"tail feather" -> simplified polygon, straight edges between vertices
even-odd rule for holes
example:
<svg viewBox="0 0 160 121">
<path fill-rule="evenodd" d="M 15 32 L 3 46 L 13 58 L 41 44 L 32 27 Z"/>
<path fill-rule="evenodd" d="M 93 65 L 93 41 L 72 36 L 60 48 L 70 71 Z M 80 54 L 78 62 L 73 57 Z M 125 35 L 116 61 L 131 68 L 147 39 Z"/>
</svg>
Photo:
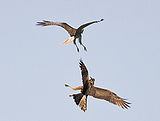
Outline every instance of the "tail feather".
<svg viewBox="0 0 160 121">
<path fill-rule="evenodd" d="M 73 98 L 77 105 L 78 105 L 80 101 L 83 96 L 83 94 L 81 93 L 77 94 L 73 94 Z"/>
<path fill-rule="evenodd" d="M 78 93 L 80 94 L 75 94 L 74 93 L 73 98 L 76 103 L 81 109 L 82 111 L 83 109 L 84 113 L 87 108 L 87 96 L 82 94 L 83 93 Z"/>
<path fill-rule="evenodd" d="M 69 44 L 74 41 L 75 37 L 73 36 L 69 38 L 63 42 L 61 43 L 64 44 Z"/>
</svg>

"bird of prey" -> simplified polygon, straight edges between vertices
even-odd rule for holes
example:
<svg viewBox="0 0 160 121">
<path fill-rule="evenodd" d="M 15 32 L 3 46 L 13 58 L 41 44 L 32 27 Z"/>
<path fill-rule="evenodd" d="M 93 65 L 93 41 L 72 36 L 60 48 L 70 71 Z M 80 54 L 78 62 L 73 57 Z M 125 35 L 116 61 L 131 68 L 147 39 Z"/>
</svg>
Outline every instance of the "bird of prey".
<svg viewBox="0 0 160 121">
<path fill-rule="evenodd" d="M 81 44 L 86 52 L 87 50 L 87 49 L 83 44 L 81 38 L 82 40 L 82 35 L 81 35 L 83 32 L 85 27 L 89 26 L 89 25 L 103 21 L 105 19 L 102 19 L 98 21 L 93 21 L 82 25 L 76 29 L 76 28 L 71 27 L 71 26 L 64 22 L 59 22 L 47 21 L 43 20 L 42 22 L 37 22 L 37 25 L 46 26 L 52 25 L 56 25 L 61 27 L 65 29 L 68 33 L 70 36 L 66 41 L 62 42 L 62 44 L 68 44 L 72 42 L 74 43 L 76 47 L 78 52 L 79 52 L 79 49 L 76 43 L 76 39 L 79 39 L 80 46 Z"/>
<path fill-rule="evenodd" d="M 74 88 L 67 84 L 64 85 L 67 87 L 69 87 L 73 89 L 74 90 L 81 90 L 81 92 L 77 94 L 68 95 L 71 97 L 73 97 L 73 98 L 75 102 L 81 109 L 82 110 L 85 112 L 87 108 L 87 96 L 93 96 L 95 98 L 102 99 L 119 106 L 123 108 L 128 109 L 130 107 L 129 104 L 132 104 L 128 102 L 124 99 L 118 96 L 114 93 L 106 89 L 99 88 L 94 86 L 95 79 L 91 77 L 90 76 L 90 80 L 89 78 L 88 71 L 85 65 L 81 59 L 79 65 L 80 63 L 81 72 L 82 76 L 83 86 L 76 87 Z"/>
</svg>

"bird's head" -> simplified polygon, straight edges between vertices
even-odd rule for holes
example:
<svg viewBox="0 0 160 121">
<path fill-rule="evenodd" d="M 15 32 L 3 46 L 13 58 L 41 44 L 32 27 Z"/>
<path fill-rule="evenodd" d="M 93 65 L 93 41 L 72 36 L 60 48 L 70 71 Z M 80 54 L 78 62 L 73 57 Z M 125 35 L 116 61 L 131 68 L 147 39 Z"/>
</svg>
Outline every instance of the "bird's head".
<svg viewBox="0 0 160 121">
<path fill-rule="evenodd" d="M 91 79 L 89 81 L 90 85 L 94 85 L 95 79 L 91 77 L 90 76 Z"/>
</svg>

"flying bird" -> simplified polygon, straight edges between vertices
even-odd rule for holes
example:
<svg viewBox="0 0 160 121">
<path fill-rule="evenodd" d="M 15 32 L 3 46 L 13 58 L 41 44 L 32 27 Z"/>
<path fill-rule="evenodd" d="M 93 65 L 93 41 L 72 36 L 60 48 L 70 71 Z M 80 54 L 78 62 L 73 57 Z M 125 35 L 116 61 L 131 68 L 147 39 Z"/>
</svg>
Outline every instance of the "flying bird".
<svg viewBox="0 0 160 121">
<path fill-rule="evenodd" d="M 72 27 L 68 24 L 64 22 L 59 22 L 47 21 L 43 20 L 42 22 L 37 22 L 37 25 L 46 26 L 52 25 L 56 25 L 61 27 L 65 29 L 68 33 L 70 36 L 66 41 L 62 42 L 62 44 L 68 44 L 72 42 L 74 43 L 76 47 L 78 52 L 79 52 L 79 49 L 76 43 L 76 39 L 79 39 L 80 46 L 81 44 L 86 52 L 87 50 L 87 48 L 83 45 L 82 40 L 82 34 L 84 30 L 84 28 L 92 24 L 100 22 L 104 20 L 105 19 L 102 19 L 98 21 L 94 21 L 84 24 L 77 28 L 77 29 Z"/>
<path fill-rule="evenodd" d="M 114 93 L 106 89 L 104 89 L 97 87 L 94 86 L 95 79 L 91 77 L 89 79 L 88 71 L 85 65 L 81 59 L 79 64 L 81 71 L 83 86 L 76 87 L 74 88 L 67 84 L 64 85 L 67 87 L 69 87 L 73 89 L 74 90 L 81 90 L 81 92 L 77 94 L 68 95 L 71 97 L 73 97 L 73 98 L 75 102 L 81 109 L 82 110 L 85 112 L 87 108 L 87 97 L 90 96 L 94 96 L 92 97 L 96 98 L 108 101 L 109 102 L 119 106 L 123 108 L 123 109 L 127 109 L 131 106 L 128 105 L 132 103 L 130 103 L 124 100 L 127 100 L 125 99 L 124 99 L 118 96 Z"/>
</svg>

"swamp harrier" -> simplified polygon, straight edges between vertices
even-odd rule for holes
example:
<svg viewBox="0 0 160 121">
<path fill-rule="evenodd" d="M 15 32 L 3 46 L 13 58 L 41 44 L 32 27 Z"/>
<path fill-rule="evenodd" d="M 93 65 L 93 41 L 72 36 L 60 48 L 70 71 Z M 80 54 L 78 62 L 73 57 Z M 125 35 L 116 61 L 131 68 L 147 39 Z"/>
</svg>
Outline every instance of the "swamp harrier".
<svg viewBox="0 0 160 121">
<path fill-rule="evenodd" d="M 94 86 L 94 83 L 95 79 L 91 77 L 90 76 L 90 80 L 89 78 L 88 71 L 85 65 L 82 61 L 81 59 L 79 65 L 80 63 L 81 72 L 82 76 L 83 86 L 76 87 L 74 88 L 67 84 L 64 85 L 67 87 L 69 87 L 73 89 L 74 90 L 81 90 L 81 93 L 69 95 L 71 98 L 72 96 L 75 102 L 81 109 L 82 111 L 83 109 L 84 113 L 87 108 L 87 96 L 93 96 L 95 98 L 102 99 L 110 102 L 111 103 L 112 103 L 121 107 L 124 109 L 124 108 L 128 109 L 130 107 L 129 105 L 130 103 L 125 101 L 125 99 L 122 99 L 122 98 L 118 96 L 114 93 L 106 89 L 99 88 Z"/>
<path fill-rule="evenodd" d="M 94 23 L 97 23 L 102 21 L 105 19 L 102 19 L 98 21 L 93 21 L 82 25 L 76 29 L 76 28 L 71 27 L 71 26 L 64 22 L 59 22 L 47 21 L 43 20 L 42 22 L 37 22 L 37 25 L 46 26 L 52 25 L 56 25 L 61 27 L 65 29 L 68 33 L 70 36 L 66 41 L 62 42 L 62 44 L 68 44 L 72 42 L 74 43 L 76 47 L 78 52 L 79 52 L 79 49 L 76 43 L 76 39 L 79 39 L 80 46 L 81 45 L 83 46 L 85 51 L 87 51 L 87 49 L 83 44 L 81 38 L 82 40 L 82 35 L 81 35 L 83 32 L 85 27 L 86 27 Z"/>
</svg>

